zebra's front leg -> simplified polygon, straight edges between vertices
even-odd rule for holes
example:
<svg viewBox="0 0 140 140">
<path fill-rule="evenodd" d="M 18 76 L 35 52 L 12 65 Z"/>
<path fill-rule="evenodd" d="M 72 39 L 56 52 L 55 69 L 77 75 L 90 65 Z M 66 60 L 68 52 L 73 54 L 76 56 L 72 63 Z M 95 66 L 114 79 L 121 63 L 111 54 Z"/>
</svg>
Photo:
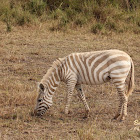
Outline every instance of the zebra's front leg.
<svg viewBox="0 0 140 140">
<path fill-rule="evenodd" d="M 67 94 L 66 100 L 65 113 L 65 114 L 69 114 L 69 110 L 71 99 L 73 92 L 74 91 L 69 91 Z"/>
<path fill-rule="evenodd" d="M 67 92 L 66 103 L 65 110 L 65 114 L 68 114 L 69 112 L 69 110 L 71 99 L 73 92 L 74 89 L 77 81 L 75 80 L 70 80 L 66 83 L 67 85 Z"/>
<path fill-rule="evenodd" d="M 82 86 L 77 84 L 75 87 L 78 93 L 79 98 L 80 98 L 84 105 L 85 109 L 85 114 L 84 118 L 87 118 L 89 114 L 89 112 L 90 110 L 88 105 L 86 101 L 85 95 L 82 89 Z"/>
</svg>

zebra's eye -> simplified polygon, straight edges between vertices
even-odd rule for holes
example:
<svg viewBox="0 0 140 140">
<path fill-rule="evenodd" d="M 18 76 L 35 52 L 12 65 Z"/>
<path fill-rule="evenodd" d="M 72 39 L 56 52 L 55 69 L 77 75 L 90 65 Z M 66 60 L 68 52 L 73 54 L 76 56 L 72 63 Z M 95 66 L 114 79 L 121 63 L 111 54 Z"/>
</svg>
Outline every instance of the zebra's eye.
<svg viewBox="0 0 140 140">
<path fill-rule="evenodd" d="M 41 102 L 42 100 L 43 99 L 38 99 L 38 102 Z"/>
</svg>

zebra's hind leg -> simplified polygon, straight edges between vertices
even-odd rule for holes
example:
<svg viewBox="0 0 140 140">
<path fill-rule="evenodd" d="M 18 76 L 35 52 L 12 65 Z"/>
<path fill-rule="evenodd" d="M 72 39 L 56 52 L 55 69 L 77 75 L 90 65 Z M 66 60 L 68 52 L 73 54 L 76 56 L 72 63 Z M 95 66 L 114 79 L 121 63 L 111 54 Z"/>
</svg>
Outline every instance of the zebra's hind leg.
<svg viewBox="0 0 140 140">
<path fill-rule="evenodd" d="M 115 116 L 114 119 L 117 119 L 120 115 L 120 121 L 123 121 L 127 115 L 127 108 L 128 98 L 125 93 L 125 84 L 123 83 L 124 84 L 120 84 L 118 85 L 117 83 L 116 87 L 119 95 L 120 100 L 119 109 L 118 107 L 118 112 Z"/>
<path fill-rule="evenodd" d="M 85 109 L 85 114 L 84 118 L 87 118 L 89 114 L 89 112 L 90 110 L 88 105 L 86 101 L 85 95 L 82 89 L 82 86 L 79 84 L 78 83 L 75 87 L 78 93 L 79 98 L 80 98 L 84 105 Z"/>
</svg>

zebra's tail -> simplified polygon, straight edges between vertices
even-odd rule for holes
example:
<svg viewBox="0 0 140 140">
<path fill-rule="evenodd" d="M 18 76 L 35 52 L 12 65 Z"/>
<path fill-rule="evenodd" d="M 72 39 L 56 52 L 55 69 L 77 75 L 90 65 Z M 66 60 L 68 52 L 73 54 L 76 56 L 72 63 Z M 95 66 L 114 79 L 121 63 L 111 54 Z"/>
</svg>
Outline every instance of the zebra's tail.
<svg viewBox="0 0 140 140">
<path fill-rule="evenodd" d="M 132 59 L 131 60 L 131 67 L 130 78 L 128 84 L 127 96 L 129 97 L 131 95 L 134 88 L 134 65 Z"/>
</svg>

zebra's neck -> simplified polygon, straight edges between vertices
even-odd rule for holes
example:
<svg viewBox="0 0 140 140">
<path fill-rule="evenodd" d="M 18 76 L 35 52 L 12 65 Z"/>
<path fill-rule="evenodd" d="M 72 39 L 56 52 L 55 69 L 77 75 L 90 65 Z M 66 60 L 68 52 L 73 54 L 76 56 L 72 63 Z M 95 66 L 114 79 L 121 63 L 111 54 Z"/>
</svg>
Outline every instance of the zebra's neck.
<svg viewBox="0 0 140 140">
<path fill-rule="evenodd" d="M 50 68 L 53 70 L 49 71 L 50 72 L 46 74 L 41 81 L 41 82 L 44 86 L 45 88 L 45 92 L 47 99 L 52 100 L 52 98 L 55 92 L 57 87 L 58 87 L 59 84 L 61 79 L 60 76 L 61 72 L 61 68 L 59 67 L 52 68 L 54 67 Z"/>
</svg>

